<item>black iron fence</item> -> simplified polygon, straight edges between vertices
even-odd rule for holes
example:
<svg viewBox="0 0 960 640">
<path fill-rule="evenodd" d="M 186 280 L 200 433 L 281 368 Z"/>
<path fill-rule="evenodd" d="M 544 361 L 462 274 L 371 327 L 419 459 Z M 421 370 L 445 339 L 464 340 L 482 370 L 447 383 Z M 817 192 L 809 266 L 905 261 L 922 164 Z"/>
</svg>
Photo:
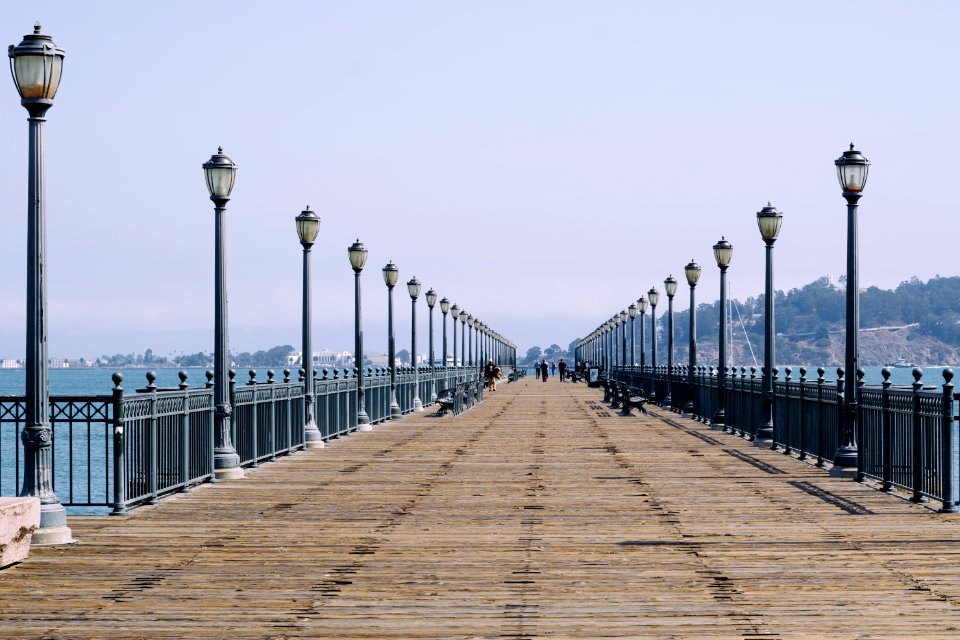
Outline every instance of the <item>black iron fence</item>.
<svg viewBox="0 0 960 640">
<path fill-rule="evenodd" d="M 54 489 L 63 504 L 76 513 L 126 513 L 130 507 L 154 503 L 167 494 L 186 491 L 213 478 L 214 407 L 212 373 L 207 371 L 205 384 L 190 387 L 186 373 L 180 372 L 180 385 L 169 388 L 155 386 L 156 376 L 149 371 L 146 386 L 129 395 L 122 387 L 122 375 L 113 374 L 114 387 L 110 395 L 72 396 L 50 396 Z M 266 380 L 257 380 L 257 371 L 250 370 L 244 382 L 237 381 L 235 373 L 230 371 L 232 416 L 231 436 L 243 466 L 255 466 L 304 447 L 304 378 L 292 380 L 288 369 L 279 380 L 272 371 L 266 371 Z M 403 414 L 414 411 L 415 388 L 424 407 L 433 403 L 438 396 L 451 394 L 458 384 L 465 390 L 462 401 L 466 408 L 483 400 L 477 367 L 421 367 L 397 369 L 396 395 Z M 324 440 L 345 436 L 357 429 L 358 398 L 356 369 L 328 368 L 316 372 L 314 388 L 316 421 Z M 19 495 L 22 479 L 22 448 L 19 441 L 25 418 L 25 397 L 0 395 L 0 495 Z M 383 422 L 390 417 L 390 370 L 370 367 L 364 372 L 365 404 L 372 423 Z"/>
<path fill-rule="evenodd" d="M 938 385 L 923 384 L 921 370 L 915 369 L 913 385 L 893 386 L 889 371 L 884 369 L 882 385 L 864 384 L 862 369 L 857 376 L 859 402 L 857 406 L 858 479 L 871 478 L 881 481 L 884 490 L 902 489 L 911 493 L 911 499 L 919 503 L 927 499 L 942 501 L 942 511 L 957 511 L 960 504 L 960 424 L 955 405 L 960 395 L 953 392 L 953 372 L 946 368 Z M 763 417 L 762 372 L 755 367 L 729 367 L 721 386 L 718 368 L 697 366 L 692 372 L 686 367 L 647 367 L 612 367 L 609 377 L 645 392 L 656 403 L 706 423 L 712 422 L 723 404 L 723 429 L 754 441 Z M 846 382 L 843 370 L 838 368 L 836 379 L 825 378 L 826 371 L 819 367 L 814 378 L 805 367 L 798 368 L 799 377 L 793 377 L 793 369 L 785 367 L 782 375 L 774 368 L 774 433 L 771 447 L 804 459 L 813 458 L 820 467 L 834 459 L 844 418 L 843 389 Z"/>
</svg>

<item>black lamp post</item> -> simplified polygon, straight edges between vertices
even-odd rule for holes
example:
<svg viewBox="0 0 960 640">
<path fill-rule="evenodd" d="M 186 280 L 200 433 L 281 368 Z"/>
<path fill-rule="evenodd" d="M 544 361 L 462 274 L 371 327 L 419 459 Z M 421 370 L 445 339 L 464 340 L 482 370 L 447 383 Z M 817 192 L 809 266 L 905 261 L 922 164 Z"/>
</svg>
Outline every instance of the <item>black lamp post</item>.
<svg viewBox="0 0 960 640">
<path fill-rule="evenodd" d="M 612 318 L 604 324 L 606 349 L 607 354 L 605 359 L 606 361 L 608 371 L 615 365 L 613 347 L 613 332 L 614 324 Z"/>
<path fill-rule="evenodd" d="M 645 348 L 645 315 L 649 305 L 648 301 L 643 295 L 638 299 L 637 304 L 640 315 L 640 332 L 639 336 L 640 350 L 640 362 L 641 372 L 646 365 Z"/>
<path fill-rule="evenodd" d="M 476 362 L 478 367 L 481 368 L 484 366 L 485 362 L 484 358 L 485 354 L 485 340 L 484 325 L 478 318 L 474 318 L 474 326 L 476 333 Z"/>
<path fill-rule="evenodd" d="M 673 301 L 677 290 L 678 284 L 677 280 L 671 274 L 664 280 L 665 292 L 668 298 L 668 311 L 667 336 L 668 340 L 667 361 L 668 383 L 665 398 L 662 405 L 666 407 L 672 407 L 672 387 L 674 371 L 674 326 Z"/>
<path fill-rule="evenodd" d="M 402 418 L 402 412 L 397 401 L 396 390 L 396 372 L 397 366 L 395 348 L 395 335 L 393 321 L 393 289 L 398 280 L 399 274 L 398 268 L 391 260 L 382 270 L 383 279 L 388 289 L 388 358 L 390 377 L 390 419 L 394 420 Z"/>
<path fill-rule="evenodd" d="M 656 309 L 659 299 L 659 292 L 652 287 L 647 293 L 647 297 L 649 301 L 651 313 L 651 366 L 655 369 L 658 363 L 657 354 L 657 336 L 656 313 Z"/>
<path fill-rule="evenodd" d="M 430 399 L 431 403 L 435 403 L 437 396 L 436 392 L 435 371 L 434 342 L 433 319 L 433 310 L 437 300 L 437 294 L 433 289 L 429 289 L 425 295 L 426 301 L 429 309 L 428 314 L 429 351 L 430 389 Z"/>
<path fill-rule="evenodd" d="M 458 305 L 454 304 L 450 309 L 452 320 L 452 364 L 455 369 L 457 366 L 457 342 L 456 338 L 457 334 L 457 323 L 460 313 Z M 462 344 L 462 337 L 461 342 Z"/>
<path fill-rule="evenodd" d="M 215 439 L 214 470 L 216 479 L 238 478 L 244 476 L 239 457 L 231 440 L 231 419 L 232 409 L 230 402 L 228 373 L 229 367 L 227 293 L 225 263 L 225 208 L 234 184 L 237 167 L 220 149 L 203 166 L 210 198 L 215 203 L 215 316 L 214 395 L 215 411 L 214 423 Z"/>
<path fill-rule="evenodd" d="M 461 356 L 460 361 L 461 367 L 466 367 L 468 362 L 467 359 L 467 348 L 466 350 L 467 338 L 466 323 L 468 316 L 464 310 L 461 310 L 459 319 L 461 324 Z"/>
<path fill-rule="evenodd" d="M 304 372 L 304 414 L 305 418 L 304 435 L 305 449 L 323 448 L 324 444 L 315 419 L 313 361 L 312 354 L 310 261 L 311 249 L 318 235 L 320 219 L 308 206 L 295 218 L 298 237 L 303 249 L 302 336 L 302 361 Z"/>
<path fill-rule="evenodd" d="M 757 429 L 755 443 L 759 445 L 774 445 L 774 401 L 775 403 L 773 376 L 772 372 L 775 365 L 775 324 L 773 270 L 773 247 L 782 226 L 782 213 L 768 202 L 767 206 L 757 213 L 758 226 L 766 247 L 764 318 L 764 368 L 762 374 L 763 398 L 761 423 Z"/>
<path fill-rule="evenodd" d="M 372 429 L 369 417 L 365 409 L 363 340 L 360 274 L 366 262 L 368 253 L 363 244 L 358 240 L 347 249 L 350 263 L 355 275 L 355 367 L 357 371 L 357 422 L 359 431 L 368 431 Z"/>
<path fill-rule="evenodd" d="M 859 335 L 858 248 L 858 203 L 867 180 L 870 163 L 852 144 L 835 163 L 843 196 L 847 202 L 847 262 L 846 285 L 846 336 L 844 394 L 844 417 L 838 436 L 839 445 L 834 458 L 834 474 L 845 474 L 843 470 L 857 467 L 858 449 L 856 438 L 858 395 L 856 373 L 859 366 Z"/>
<path fill-rule="evenodd" d="M 422 402 L 419 396 L 419 375 L 417 361 L 416 338 L 416 303 L 421 290 L 421 285 L 415 276 L 407 283 L 408 292 L 411 298 L 412 307 L 411 324 L 411 363 L 414 373 L 414 390 L 413 411 L 418 412 L 423 411 L 423 407 Z"/>
<path fill-rule="evenodd" d="M 695 288 L 701 274 L 701 267 L 692 259 L 684 268 L 685 274 L 690 290 L 689 331 L 689 346 L 687 380 L 688 390 L 691 394 L 684 406 L 683 413 L 690 415 L 694 412 L 694 406 L 692 393 L 694 381 L 694 372 L 697 365 L 696 320 Z"/>
<path fill-rule="evenodd" d="M 635 344 L 635 320 L 638 314 L 638 309 L 636 303 L 631 303 L 628 308 L 628 313 L 630 320 L 630 354 L 629 365 L 632 369 L 635 365 L 635 357 L 636 353 Z"/>
<path fill-rule="evenodd" d="M 725 425 L 725 388 L 727 357 L 726 349 L 727 345 L 727 312 L 726 272 L 732 257 L 732 245 L 723 238 L 713 247 L 716 262 L 720 270 L 720 311 L 719 344 L 718 393 L 718 406 L 712 420 L 712 426 L 723 429 Z"/>
<path fill-rule="evenodd" d="M 447 368 L 447 362 L 448 350 L 447 345 L 447 327 L 446 323 L 447 315 L 450 310 L 450 301 L 445 297 L 440 300 L 440 305 L 442 316 L 442 367 Z"/>
<path fill-rule="evenodd" d="M 468 351 L 467 360 L 468 366 L 474 366 L 475 362 L 474 353 L 474 333 L 472 329 L 474 317 L 467 312 L 466 317 L 465 330 L 467 335 Z"/>
<path fill-rule="evenodd" d="M 23 106 L 28 112 L 28 160 L 26 346 L 26 371 L 24 427 L 20 435 L 24 450 L 24 473 L 20 496 L 40 498 L 40 528 L 32 534 L 32 544 L 49 545 L 69 543 L 72 539 L 64 507 L 55 494 L 53 483 L 52 429 L 49 414 L 49 395 L 46 302 L 46 260 L 44 158 L 43 135 L 46 111 L 51 107 L 61 79 L 64 52 L 55 45 L 50 36 L 43 35 L 38 22 L 32 34 L 25 35 L 19 45 L 9 47 L 11 72 Z"/>
<path fill-rule="evenodd" d="M 626 310 L 621 310 L 618 317 L 618 324 L 620 327 L 621 349 L 620 364 L 621 367 L 627 367 L 627 359 L 626 320 L 628 315 Z"/>
</svg>

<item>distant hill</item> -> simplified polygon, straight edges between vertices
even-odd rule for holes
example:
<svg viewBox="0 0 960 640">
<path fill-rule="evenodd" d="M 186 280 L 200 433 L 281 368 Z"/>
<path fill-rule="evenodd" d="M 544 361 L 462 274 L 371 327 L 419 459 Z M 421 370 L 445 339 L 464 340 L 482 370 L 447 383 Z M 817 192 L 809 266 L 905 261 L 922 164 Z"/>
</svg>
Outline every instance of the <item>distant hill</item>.
<svg viewBox="0 0 960 640">
<path fill-rule="evenodd" d="M 960 277 L 936 277 L 924 282 L 914 277 L 892 290 L 871 287 L 861 291 L 860 300 L 861 331 L 860 342 L 861 362 L 863 366 L 880 366 L 902 358 L 923 366 L 960 362 Z M 844 357 L 845 287 L 832 284 L 826 276 L 797 289 L 776 292 L 777 363 L 829 367 L 842 364 Z M 733 341 L 728 361 L 732 364 L 749 366 L 754 363 L 745 334 L 758 362 L 762 363 L 764 322 L 763 315 L 764 299 L 761 295 L 737 302 L 732 312 Z M 716 363 L 719 320 L 719 302 L 698 305 L 698 354 L 701 363 Z M 675 314 L 676 363 L 686 363 L 689 319 L 687 310 Z M 658 351 L 659 363 L 666 363 L 666 340 L 661 338 Z M 665 317 L 657 320 L 662 337 L 666 329 Z"/>
</svg>

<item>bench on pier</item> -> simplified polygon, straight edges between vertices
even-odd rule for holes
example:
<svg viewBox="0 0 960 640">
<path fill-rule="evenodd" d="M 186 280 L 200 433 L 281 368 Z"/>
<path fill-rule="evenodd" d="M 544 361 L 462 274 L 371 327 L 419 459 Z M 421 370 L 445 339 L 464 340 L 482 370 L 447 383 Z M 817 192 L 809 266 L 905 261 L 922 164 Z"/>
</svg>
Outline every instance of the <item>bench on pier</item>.
<svg viewBox="0 0 960 640">
<path fill-rule="evenodd" d="M 622 406 L 622 415 L 632 415 L 632 408 L 638 408 L 644 414 L 648 414 L 644 405 L 650 401 L 642 389 L 633 389 L 624 383 L 620 383 L 620 402 Z"/>
<path fill-rule="evenodd" d="M 454 388 L 448 391 L 448 395 L 436 398 L 438 409 L 434 416 L 438 417 L 443 416 L 450 412 L 455 416 L 463 412 L 467 394 L 467 383 L 461 382 L 456 384 Z"/>
<path fill-rule="evenodd" d="M 525 377 L 525 370 L 519 370 L 515 368 L 508 374 L 507 378 L 508 382 L 515 382 Z"/>
<path fill-rule="evenodd" d="M 620 402 L 615 402 L 618 391 L 617 384 L 616 382 L 602 375 L 599 380 L 600 385 L 603 387 L 604 393 L 603 401 L 605 402 L 614 403 L 614 406 L 618 406 Z"/>
</svg>

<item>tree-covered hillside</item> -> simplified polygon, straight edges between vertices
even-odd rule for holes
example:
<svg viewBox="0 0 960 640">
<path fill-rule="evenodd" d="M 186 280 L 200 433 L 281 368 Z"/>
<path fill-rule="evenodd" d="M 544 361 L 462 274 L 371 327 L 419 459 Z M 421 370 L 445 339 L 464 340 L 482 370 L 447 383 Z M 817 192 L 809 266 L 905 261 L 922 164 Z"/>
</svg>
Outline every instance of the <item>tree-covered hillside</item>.
<svg viewBox="0 0 960 640">
<path fill-rule="evenodd" d="M 862 290 L 860 295 L 861 337 L 861 361 L 864 366 L 882 365 L 900 358 L 923 364 L 960 363 L 960 277 L 937 277 L 924 282 L 914 277 L 892 290 L 870 287 Z M 776 293 L 777 362 L 781 363 L 831 366 L 843 361 L 845 308 L 845 289 L 843 283 L 832 284 L 826 276 L 802 287 Z M 732 345 L 730 363 L 753 365 L 750 345 L 758 362 L 762 362 L 764 323 L 763 313 L 764 297 L 760 295 L 737 301 L 732 307 Z M 719 320 L 719 301 L 698 304 L 697 329 L 699 359 L 702 364 L 716 363 Z M 689 317 L 687 310 L 675 314 L 675 358 L 678 363 L 686 363 Z M 660 363 L 666 363 L 666 319 L 662 312 L 658 318 L 659 333 L 658 358 Z M 677 298 L 686 292 L 682 288 Z"/>
</svg>

